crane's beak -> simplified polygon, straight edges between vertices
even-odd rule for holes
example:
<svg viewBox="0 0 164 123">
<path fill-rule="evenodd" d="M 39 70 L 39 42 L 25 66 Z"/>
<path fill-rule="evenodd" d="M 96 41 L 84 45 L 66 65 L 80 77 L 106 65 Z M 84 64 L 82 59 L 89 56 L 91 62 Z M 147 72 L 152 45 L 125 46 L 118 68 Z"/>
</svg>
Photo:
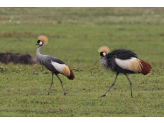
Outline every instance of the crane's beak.
<svg viewBox="0 0 164 123">
<path fill-rule="evenodd" d="M 34 45 L 39 45 L 39 43 L 37 43 Z"/>
</svg>

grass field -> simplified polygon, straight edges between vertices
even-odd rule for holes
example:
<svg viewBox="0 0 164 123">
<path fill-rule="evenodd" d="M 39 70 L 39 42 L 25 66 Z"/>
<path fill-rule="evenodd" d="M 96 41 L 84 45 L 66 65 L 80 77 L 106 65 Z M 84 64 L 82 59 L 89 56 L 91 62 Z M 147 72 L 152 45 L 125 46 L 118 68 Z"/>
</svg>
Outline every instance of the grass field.
<svg viewBox="0 0 164 123">
<path fill-rule="evenodd" d="M 64 97 L 61 85 L 58 79 L 54 75 L 54 83 L 50 92 L 50 95 L 47 95 L 51 80 L 51 74 L 46 68 L 38 65 L 7 64 L 9 65 L 0 64 L 0 116 L 3 117 L 84 117 L 164 117 L 164 105 L 163 101 L 164 91 L 164 31 L 163 27 L 164 21 L 164 8 L 0 8 L 0 52 L 12 51 L 14 53 L 27 53 L 33 56 L 36 56 L 36 49 L 37 35 L 44 34 L 48 36 L 49 40 L 48 44 L 41 49 L 41 53 L 57 57 L 64 61 L 73 71 L 75 75 L 75 79 L 72 82 L 60 74 L 65 89 L 68 94 Z M 102 68 L 100 64 L 100 56 L 97 50 L 101 45 L 106 45 L 112 50 L 119 48 L 124 48 L 132 50 L 139 55 L 137 56 L 151 64 L 152 68 L 151 73 L 145 76 L 141 74 L 128 75 L 133 84 L 133 94 L 134 98 L 130 98 L 130 86 L 128 81 L 124 75 L 119 75 L 115 86 L 109 91 L 107 96 L 101 99 L 101 96 L 110 86 L 114 82 L 115 74 L 110 71 L 109 73 Z M 33 75 L 33 72 L 38 72 L 38 75 Z"/>
</svg>

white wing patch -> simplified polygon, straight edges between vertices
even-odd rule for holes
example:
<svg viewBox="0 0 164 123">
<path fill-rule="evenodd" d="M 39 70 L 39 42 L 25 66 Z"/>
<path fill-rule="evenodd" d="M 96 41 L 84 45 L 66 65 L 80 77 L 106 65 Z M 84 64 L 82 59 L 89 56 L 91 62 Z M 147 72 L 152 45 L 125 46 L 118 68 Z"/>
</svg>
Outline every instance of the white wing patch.
<svg viewBox="0 0 164 123">
<path fill-rule="evenodd" d="M 66 64 L 60 64 L 56 62 L 51 61 L 51 63 L 55 68 L 58 72 L 63 73 L 63 72 L 65 65 Z"/>
<path fill-rule="evenodd" d="M 142 63 L 141 65 L 140 60 L 134 57 L 131 57 L 131 59 L 125 60 L 123 60 L 116 58 L 115 59 L 116 64 L 120 67 L 124 69 L 130 70 L 136 72 L 141 72 L 142 70 Z"/>
<path fill-rule="evenodd" d="M 59 73 L 64 74 L 66 76 L 70 76 L 70 69 L 68 68 L 69 67 L 64 64 L 60 64 L 56 62 L 51 61 L 51 63 Z"/>
</svg>

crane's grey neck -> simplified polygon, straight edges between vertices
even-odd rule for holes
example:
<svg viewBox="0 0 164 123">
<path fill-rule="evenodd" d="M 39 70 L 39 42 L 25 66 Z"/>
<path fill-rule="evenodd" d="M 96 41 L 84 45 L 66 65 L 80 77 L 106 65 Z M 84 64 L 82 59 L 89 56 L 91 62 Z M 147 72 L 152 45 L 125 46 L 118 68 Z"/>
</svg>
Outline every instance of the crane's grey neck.
<svg viewBox="0 0 164 123">
<path fill-rule="evenodd" d="M 105 57 L 101 57 L 100 61 L 102 66 L 106 69 L 108 68 L 107 61 Z"/>
<path fill-rule="evenodd" d="M 40 54 L 40 50 L 43 46 L 43 45 L 39 47 L 38 47 L 36 51 L 37 61 L 38 63 L 42 64 L 43 62 L 43 58 L 42 60 L 43 57 L 42 56 L 44 55 Z"/>
<path fill-rule="evenodd" d="M 42 54 L 40 54 L 40 50 L 43 46 L 43 45 L 39 47 L 38 47 L 36 51 L 36 55 L 37 57 Z"/>
</svg>

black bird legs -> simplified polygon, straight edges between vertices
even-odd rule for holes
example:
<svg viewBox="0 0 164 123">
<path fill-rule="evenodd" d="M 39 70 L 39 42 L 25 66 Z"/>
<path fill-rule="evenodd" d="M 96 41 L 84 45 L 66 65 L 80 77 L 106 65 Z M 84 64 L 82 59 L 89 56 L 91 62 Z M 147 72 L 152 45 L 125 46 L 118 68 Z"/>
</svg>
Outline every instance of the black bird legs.
<svg viewBox="0 0 164 123">
<path fill-rule="evenodd" d="M 101 97 L 102 97 L 106 96 L 106 93 L 110 90 L 115 84 L 117 77 L 119 73 L 117 73 L 115 78 L 114 82 L 110 87 Z M 131 97 L 133 97 L 132 94 L 132 83 L 127 75 L 128 74 L 125 74 L 130 83 L 131 91 Z"/>
<path fill-rule="evenodd" d="M 65 92 L 63 86 L 63 84 L 61 80 L 58 75 L 56 75 L 60 81 L 60 83 L 61 83 L 64 95 L 68 94 L 66 93 Z M 53 77 L 54 73 L 52 73 L 52 82 L 49 89 L 48 94 L 48 96 L 51 89 L 51 87 L 53 83 Z"/>
<path fill-rule="evenodd" d="M 119 73 L 117 73 L 115 78 L 114 82 L 110 87 L 101 97 L 107 96 L 106 95 L 106 94 L 115 84 L 117 77 Z"/>
<path fill-rule="evenodd" d="M 64 95 L 68 94 L 66 93 L 65 93 L 62 81 L 61 80 L 58 75 L 56 75 L 60 81 L 60 83 L 61 83 Z"/>
<path fill-rule="evenodd" d="M 125 74 L 130 83 L 131 91 L 131 97 L 133 97 L 132 94 L 132 83 L 128 77 L 127 74 Z"/>
<path fill-rule="evenodd" d="M 48 92 L 48 96 L 51 89 L 51 87 L 53 83 L 53 76 L 54 74 L 52 72 L 52 81 Z"/>
</svg>

